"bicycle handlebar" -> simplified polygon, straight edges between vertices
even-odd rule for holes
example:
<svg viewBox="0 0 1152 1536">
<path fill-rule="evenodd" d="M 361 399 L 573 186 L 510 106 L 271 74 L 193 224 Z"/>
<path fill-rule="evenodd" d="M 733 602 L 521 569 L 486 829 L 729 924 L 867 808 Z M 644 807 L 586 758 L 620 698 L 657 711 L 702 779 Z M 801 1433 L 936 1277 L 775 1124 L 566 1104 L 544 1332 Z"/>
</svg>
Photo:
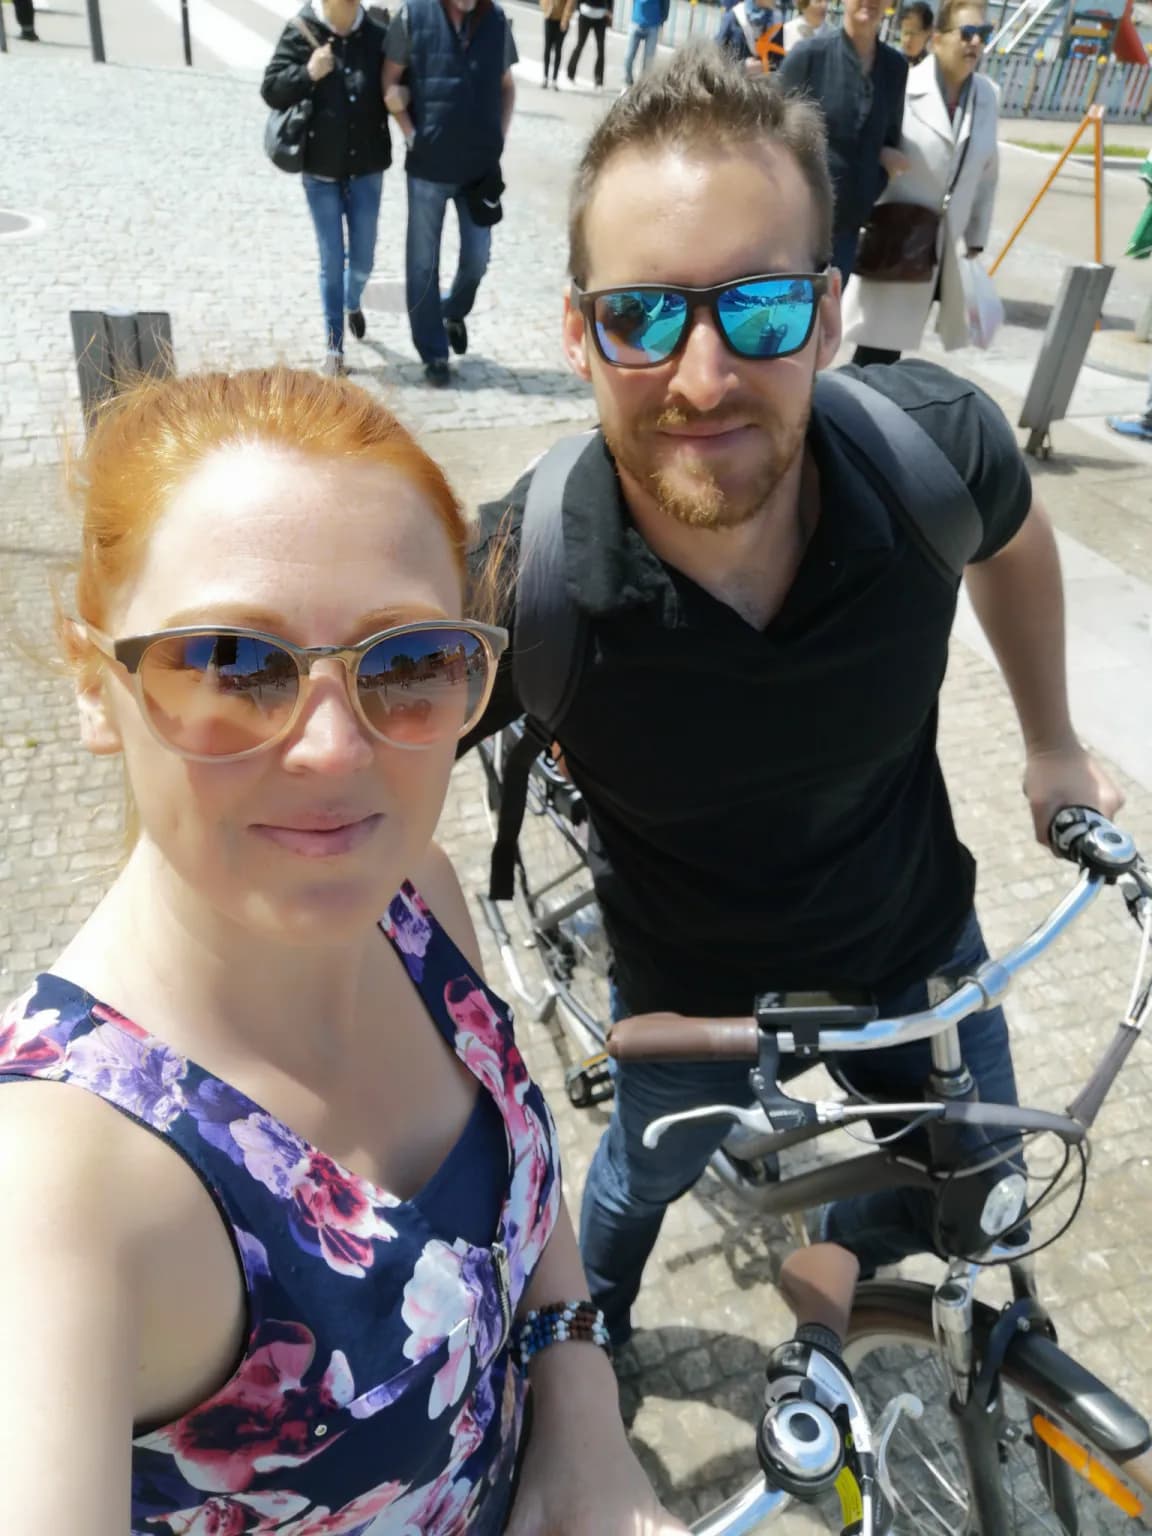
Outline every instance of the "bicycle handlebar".
<svg viewBox="0 0 1152 1536">
<path fill-rule="evenodd" d="M 1056 854 L 1081 866 L 1078 882 L 1025 940 L 1001 959 L 990 958 L 936 1006 L 915 1014 L 840 1027 L 788 1028 L 789 1009 L 762 1012 L 758 1018 L 694 1019 L 671 1013 L 653 1013 L 619 1021 L 609 1031 L 606 1049 L 619 1061 L 660 1060 L 733 1060 L 757 1062 L 761 1029 L 772 1033 L 781 1054 L 811 1055 L 868 1051 L 925 1039 L 999 1003 L 1017 974 L 1035 961 L 1097 897 L 1104 885 L 1130 880 L 1136 893 L 1128 899 L 1131 907 L 1152 900 L 1152 880 L 1130 837 L 1093 810 L 1067 807 L 1054 817 L 1049 839 Z"/>
</svg>

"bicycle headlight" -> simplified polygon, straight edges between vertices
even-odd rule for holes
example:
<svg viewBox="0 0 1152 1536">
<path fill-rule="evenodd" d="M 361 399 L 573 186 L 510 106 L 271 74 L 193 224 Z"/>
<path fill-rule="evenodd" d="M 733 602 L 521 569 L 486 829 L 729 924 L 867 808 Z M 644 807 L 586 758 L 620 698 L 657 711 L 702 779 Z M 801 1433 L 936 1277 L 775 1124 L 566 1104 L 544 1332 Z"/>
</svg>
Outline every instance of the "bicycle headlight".
<svg viewBox="0 0 1152 1536">
<path fill-rule="evenodd" d="M 998 1181 L 985 1198 L 980 1220 L 982 1231 L 990 1237 L 998 1237 L 1012 1230 L 1019 1222 L 1025 1207 L 1027 1187 L 1025 1176 L 1019 1172 L 1013 1172 Z"/>
</svg>

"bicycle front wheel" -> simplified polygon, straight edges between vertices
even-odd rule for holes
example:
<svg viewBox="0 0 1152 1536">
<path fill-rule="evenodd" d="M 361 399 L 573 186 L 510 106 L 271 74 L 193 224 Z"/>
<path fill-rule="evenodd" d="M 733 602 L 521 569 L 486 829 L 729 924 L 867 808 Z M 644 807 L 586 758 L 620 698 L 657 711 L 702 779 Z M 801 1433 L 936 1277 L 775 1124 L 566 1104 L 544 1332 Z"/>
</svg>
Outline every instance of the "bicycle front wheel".
<svg viewBox="0 0 1152 1536">
<path fill-rule="evenodd" d="M 932 1288 L 904 1281 L 861 1285 L 844 1354 L 873 1421 L 898 1392 L 911 1392 L 925 1405 L 921 1420 L 901 1419 L 890 1448 L 889 1467 L 898 1501 L 892 1536 L 1066 1536 L 1110 1536 L 1152 1529 L 1152 1497 L 1147 1451 L 1139 1454 L 1143 1420 L 1047 1339 L 1024 1337 L 1010 1348 L 1000 1376 L 1003 1410 L 996 1446 L 1008 1523 L 1001 1532 L 981 1531 L 955 1419 L 950 1410 L 947 1372 L 932 1330 Z M 977 1302 L 974 1319 L 978 1354 L 999 1314 Z"/>
</svg>

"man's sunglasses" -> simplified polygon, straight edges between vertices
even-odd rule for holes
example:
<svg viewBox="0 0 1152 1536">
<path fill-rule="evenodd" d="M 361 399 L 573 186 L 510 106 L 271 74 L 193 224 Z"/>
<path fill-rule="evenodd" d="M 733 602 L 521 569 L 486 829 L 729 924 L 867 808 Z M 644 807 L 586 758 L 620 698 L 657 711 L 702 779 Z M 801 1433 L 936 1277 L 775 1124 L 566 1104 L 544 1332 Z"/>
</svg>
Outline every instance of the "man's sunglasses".
<svg viewBox="0 0 1152 1536">
<path fill-rule="evenodd" d="M 394 747 L 419 750 L 462 735 L 481 717 L 491 692 L 497 661 L 507 643 L 507 631 L 480 623 L 437 621 L 415 622 L 376 633 L 356 645 L 303 647 L 257 630 L 224 626 L 181 627 L 116 641 L 86 623 L 78 626 L 97 649 L 126 669 L 148 728 L 162 744 L 189 760 L 216 761 L 246 757 L 272 746 L 290 732 L 304 703 L 304 682 L 317 660 L 341 662 L 352 708 L 371 733 Z"/>
<path fill-rule="evenodd" d="M 977 41 L 986 46 L 994 34 L 994 26 L 990 23 L 982 23 L 978 24 L 962 24 L 950 30 L 957 32 L 965 43 Z"/>
<path fill-rule="evenodd" d="M 789 357 L 804 349 L 814 328 L 818 302 L 827 290 L 828 274 L 823 272 L 753 276 L 709 287 L 689 287 L 643 284 L 585 292 L 574 285 L 574 293 L 601 357 L 613 367 L 632 369 L 654 367 L 669 361 L 683 346 L 697 311 L 707 309 L 727 349 L 743 359 L 768 360 Z"/>
</svg>

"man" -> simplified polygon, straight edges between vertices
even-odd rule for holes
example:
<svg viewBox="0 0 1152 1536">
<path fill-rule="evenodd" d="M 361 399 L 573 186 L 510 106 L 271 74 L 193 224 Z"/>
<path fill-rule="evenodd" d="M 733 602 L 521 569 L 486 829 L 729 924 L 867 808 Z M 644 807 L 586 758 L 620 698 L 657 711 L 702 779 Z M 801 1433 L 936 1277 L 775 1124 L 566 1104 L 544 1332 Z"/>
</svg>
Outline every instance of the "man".
<svg viewBox="0 0 1152 1536">
<path fill-rule="evenodd" d="M 512 68 L 518 57 L 509 22 L 495 0 L 408 0 L 390 28 L 384 72 L 385 99 L 407 144 L 408 223 L 406 245 L 406 293 L 413 339 L 431 385 L 442 388 L 450 383 L 449 349 L 461 356 L 469 346 L 466 322 L 489 261 L 492 225 L 500 217 L 500 162 L 514 107 L 515 89 Z M 444 217 L 449 200 L 455 204 L 460 230 L 459 268 L 447 297 L 441 300 L 439 264 Z"/>
<path fill-rule="evenodd" d="M 634 82 L 634 67 L 637 54 L 643 44 L 641 74 L 651 66 L 655 58 L 661 29 L 668 17 L 670 0 L 633 0 L 632 19 L 624 64 L 625 86 L 631 86 Z"/>
<path fill-rule="evenodd" d="M 925 0 L 912 0 L 899 13 L 899 32 L 900 50 L 910 67 L 914 67 L 930 56 L 929 49 L 935 18 L 932 10 Z"/>
<path fill-rule="evenodd" d="M 839 342 L 840 277 L 828 268 L 833 208 L 818 117 L 811 106 L 747 75 L 710 44 L 691 44 L 618 99 L 589 140 L 574 185 L 564 343 L 570 365 L 593 385 L 601 426 L 569 477 L 562 513 L 569 597 L 588 621 L 588 654 L 559 733 L 566 764 L 591 813 L 596 886 L 613 949 L 616 1016 L 662 1010 L 706 1016 L 747 1016 L 754 995 L 768 989 L 868 989 L 885 1015 L 925 1006 L 929 977 L 966 970 L 984 954 L 972 906 L 975 866 L 957 839 L 935 749 L 937 697 L 945 669 L 956 595 L 849 461 L 812 402 L 815 374 L 833 361 Z M 867 382 L 906 408 L 966 479 L 985 529 L 968 586 L 1014 695 L 1026 745 L 1025 783 L 1038 837 L 1066 802 L 1115 811 L 1122 797 L 1077 742 L 1066 708 L 1060 575 L 1053 536 L 1003 414 L 980 390 L 933 365 L 912 362 L 869 371 Z M 641 1132 L 655 1116 L 705 1103 L 752 1101 L 744 1066 L 620 1064 L 612 1119 L 588 1172 L 580 1244 L 593 1295 L 618 1343 L 628 1337 L 632 1304 L 667 1205 L 694 1184 L 728 1127 L 713 1121 L 675 1128 L 648 1151 Z M 922 1210 L 900 1190 L 841 1203 L 828 1212 L 827 1235 L 857 1253 L 863 1272 L 928 1245 Z M 1012 1101 L 1015 1090 L 1004 1019 L 996 1009 L 961 1026 L 965 1057 L 986 1100 Z M 930 1049 L 923 1043 L 848 1059 L 846 1070 L 863 1091 L 907 1097 L 927 1080 Z M 476 562 L 513 557 L 529 478 L 480 511 L 485 535 Z M 486 717 L 465 747 L 520 712 L 506 668 Z M 516 646 L 514 602 L 503 613 Z"/>
<path fill-rule="evenodd" d="M 859 233 L 889 177 L 901 175 L 909 164 L 899 149 L 902 129 L 907 64 L 896 50 L 877 40 L 885 0 L 847 0 L 842 28 L 798 44 L 787 55 L 779 71 L 780 84 L 789 91 L 804 91 L 818 103 L 824 115 L 828 142 L 828 158 L 835 196 L 835 218 L 832 261 L 845 284 L 853 269 Z"/>
</svg>

